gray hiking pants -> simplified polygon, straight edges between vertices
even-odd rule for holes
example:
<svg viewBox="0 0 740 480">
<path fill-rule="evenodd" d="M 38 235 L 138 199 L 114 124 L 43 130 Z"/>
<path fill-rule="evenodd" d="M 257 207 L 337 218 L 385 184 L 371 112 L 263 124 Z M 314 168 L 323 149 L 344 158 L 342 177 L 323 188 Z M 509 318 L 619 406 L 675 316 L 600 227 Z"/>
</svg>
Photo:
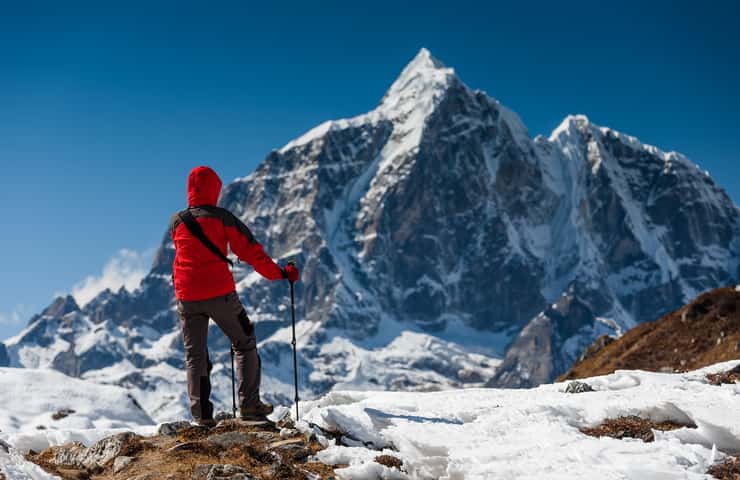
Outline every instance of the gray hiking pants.
<svg viewBox="0 0 740 480">
<path fill-rule="evenodd" d="M 186 363 L 188 390 L 191 412 L 195 419 L 207 419 L 213 417 L 213 406 L 209 399 L 211 388 L 209 376 L 211 368 L 207 350 L 207 338 L 209 318 L 213 319 L 230 340 L 234 351 L 238 378 L 238 386 L 239 404 L 242 409 L 256 405 L 260 398 L 259 390 L 261 377 L 261 363 L 256 348 L 256 340 L 253 327 L 235 291 L 226 295 L 200 301 L 177 301 L 177 307 L 183 334 Z"/>
</svg>

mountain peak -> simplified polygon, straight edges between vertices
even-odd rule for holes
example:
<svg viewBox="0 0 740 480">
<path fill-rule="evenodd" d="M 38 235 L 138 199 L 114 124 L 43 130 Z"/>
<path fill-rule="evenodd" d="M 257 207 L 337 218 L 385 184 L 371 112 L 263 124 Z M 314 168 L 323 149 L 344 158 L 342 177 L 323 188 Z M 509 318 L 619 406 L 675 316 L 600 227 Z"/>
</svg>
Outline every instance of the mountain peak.
<svg viewBox="0 0 740 480">
<path fill-rule="evenodd" d="M 690 160 L 680 153 L 672 151 L 666 152 L 655 146 L 643 143 L 640 139 L 626 134 L 612 128 L 600 126 L 592 123 L 586 115 L 580 114 L 566 116 L 559 126 L 554 129 L 549 138 L 551 142 L 567 143 L 573 140 L 569 137 L 577 137 L 587 133 L 599 136 L 610 136 L 625 145 L 636 150 L 644 150 L 660 158 L 665 162 L 672 161 L 677 161 L 689 166 L 695 166 Z"/>
<path fill-rule="evenodd" d="M 431 55 L 428 49 L 422 48 L 417 54 L 406 66 L 382 99 L 380 108 L 392 117 L 394 113 L 406 113 L 409 106 L 438 99 L 447 88 L 455 77 L 454 69 L 446 67 L 443 63 Z"/>
<path fill-rule="evenodd" d="M 61 317 L 72 312 L 79 311 L 80 309 L 73 296 L 69 295 L 64 296 L 58 296 L 53 301 L 42 313 L 42 315 L 53 317 Z"/>
<path fill-rule="evenodd" d="M 406 69 L 446 69 L 447 67 L 442 62 L 432 55 L 428 48 L 422 47 L 412 61 L 407 65 Z"/>
<path fill-rule="evenodd" d="M 331 120 L 321 124 L 288 143 L 278 150 L 282 154 L 293 148 L 302 146 L 321 138 L 330 131 L 368 122 L 375 122 L 381 119 L 393 120 L 407 138 L 407 144 L 414 144 L 418 141 L 425 118 L 432 112 L 450 86 L 456 81 L 462 86 L 453 69 L 446 66 L 425 48 L 421 48 L 414 58 L 407 64 L 382 98 L 377 108 L 367 113 L 349 119 Z M 414 132 L 412 136 L 405 135 Z"/>
<path fill-rule="evenodd" d="M 582 130 L 592 124 L 591 123 L 587 116 L 582 114 L 578 114 L 576 115 L 569 115 L 565 117 L 558 127 L 554 129 L 549 138 L 550 141 L 555 141 L 562 133 L 571 134 L 578 130 Z"/>
</svg>

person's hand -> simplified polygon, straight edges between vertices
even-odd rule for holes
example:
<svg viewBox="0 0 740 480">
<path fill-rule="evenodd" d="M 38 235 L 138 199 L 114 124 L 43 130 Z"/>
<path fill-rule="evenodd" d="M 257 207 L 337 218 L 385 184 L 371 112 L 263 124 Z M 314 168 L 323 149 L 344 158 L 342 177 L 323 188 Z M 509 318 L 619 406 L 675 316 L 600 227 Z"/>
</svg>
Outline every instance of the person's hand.
<svg viewBox="0 0 740 480">
<path fill-rule="evenodd" d="M 299 278 L 299 271 L 297 267 L 292 263 L 288 263 L 283 269 L 283 276 L 287 279 L 292 283 L 297 282 Z"/>
</svg>

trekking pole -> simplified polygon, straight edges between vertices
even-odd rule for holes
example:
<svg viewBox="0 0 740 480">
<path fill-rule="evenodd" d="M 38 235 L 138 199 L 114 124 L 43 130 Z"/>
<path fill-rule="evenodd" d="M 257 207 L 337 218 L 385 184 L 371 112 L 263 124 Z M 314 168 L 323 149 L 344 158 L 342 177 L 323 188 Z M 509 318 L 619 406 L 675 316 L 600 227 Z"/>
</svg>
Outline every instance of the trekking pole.
<svg viewBox="0 0 740 480">
<path fill-rule="evenodd" d="M 235 386 L 234 363 L 234 348 L 232 343 L 230 350 L 231 362 L 231 372 L 232 394 L 232 414 L 234 419 L 238 418 L 236 417 L 236 401 Z M 233 278 L 233 274 L 234 276 L 233 267 L 233 262 L 230 266 L 230 271 Z M 238 257 L 237 262 L 238 264 Z"/>
<path fill-rule="evenodd" d="M 236 419 L 236 401 L 235 389 L 234 366 L 234 350 L 232 345 L 230 350 L 231 356 L 231 372 L 232 394 L 232 408 L 233 418 Z"/>
<path fill-rule="evenodd" d="M 297 358 L 295 315 L 294 286 L 294 282 L 290 281 L 291 314 L 292 322 L 292 344 L 293 352 L 294 374 L 295 399 L 296 417 L 296 423 L 299 418 L 299 409 L 298 404 L 299 400 L 298 387 Z M 295 262 L 289 260 L 288 265 L 295 266 Z"/>
</svg>

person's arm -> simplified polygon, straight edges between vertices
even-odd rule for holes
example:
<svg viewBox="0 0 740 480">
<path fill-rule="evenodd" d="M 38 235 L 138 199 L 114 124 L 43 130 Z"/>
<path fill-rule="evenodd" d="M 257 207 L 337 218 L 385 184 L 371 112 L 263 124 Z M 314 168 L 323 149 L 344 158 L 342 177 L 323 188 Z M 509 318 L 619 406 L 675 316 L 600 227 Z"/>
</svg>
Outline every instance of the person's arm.
<svg viewBox="0 0 740 480">
<path fill-rule="evenodd" d="M 283 271 L 264 250 L 261 244 L 257 242 L 252 233 L 244 223 L 231 213 L 225 221 L 225 228 L 227 236 L 232 252 L 238 256 L 238 258 L 252 266 L 259 274 L 269 280 L 279 280 L 286 277 Z"/>
</svg>

